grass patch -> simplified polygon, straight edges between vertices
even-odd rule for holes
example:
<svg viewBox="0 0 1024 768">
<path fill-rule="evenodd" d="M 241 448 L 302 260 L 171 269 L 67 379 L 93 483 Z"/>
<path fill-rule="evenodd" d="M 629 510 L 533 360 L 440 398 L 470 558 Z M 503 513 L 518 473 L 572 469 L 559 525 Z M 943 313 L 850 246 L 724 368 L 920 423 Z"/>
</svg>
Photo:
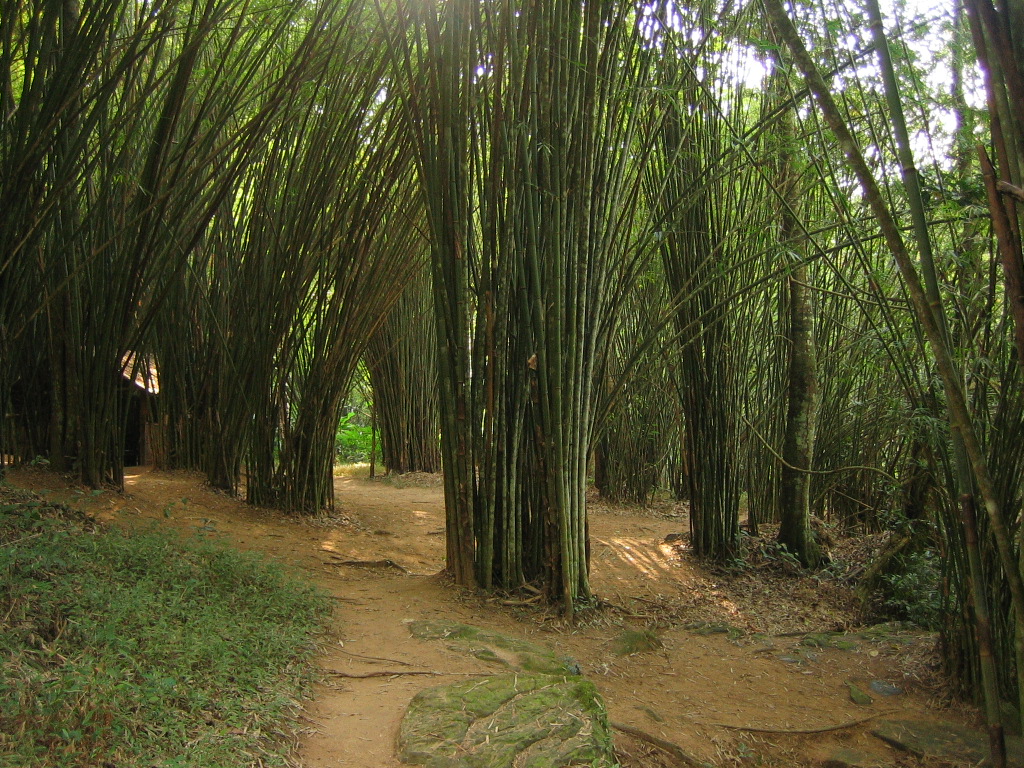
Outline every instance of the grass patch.
<svg viewBox="0 0 1024 768">
<path fill-rule="evenodd" d="M 46 504 L 29 494 L 0 487 L 0 746 L 0 766 L 116 766 L 219 767 L 286 764 L 290 741 L 282 729 L 311 678 L 314 638 L 330 612 L 326 597 L 252 554 L 236 552 L 219 543 L 201 540 L 185 542 L 158 530 L 136 535 L 100 527 L 71 511 Z"/>
<path fill-rule="evenodd" d="M 336 463 L 334 466 L 334 476 L 357 478 L 358 479 L 368 479 L 370 464 L 365 462 L 356 462 L 354 463 Z"/>
</svg>

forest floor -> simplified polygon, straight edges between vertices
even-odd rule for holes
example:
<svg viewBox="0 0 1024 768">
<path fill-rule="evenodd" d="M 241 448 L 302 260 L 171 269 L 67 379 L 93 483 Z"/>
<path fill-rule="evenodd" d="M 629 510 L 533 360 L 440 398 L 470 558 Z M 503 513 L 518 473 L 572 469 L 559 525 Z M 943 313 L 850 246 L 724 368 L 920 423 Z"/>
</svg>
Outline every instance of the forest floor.
<svg viewBox="0 0 1024 768">
<path fill-rule="evenodd" d="M 410 636 L 409 622 L 440 617 L 522 638 L 573 658 L 603 695 L 612 721 L 675 744 L 698 761 L 715 766 L 822 766 L 844 748 L 855 765 L 942 765 L 898 753 L 871 735 L 872 723 L 882 717 L 974 723 L 975 712 L 950 701 L 937 668 L 934 636 L 893 625 L 862 626 L 851 591 L 841 580 L 797 574 L 768 547 L 752 547 L 748 568 L 713 572 L 697 561 L 677 537 L 686 532 L 685 504 L 660 503 L 648 508 L 591 503 L 592 585 L 600 604 L 571 623 L 524 598 L 482 595 L 453 586 L 440 575 L 444 553 L 444 506 L 439 477 L 418 475 L 379 479 L 336 478 L 337 515 L 308 521 L 253 507 L 207 488 L 197 474 L 128 469 L 125 494 L 82 492 L 47 472 L 29 469 L 9 472 L 10 482 L 87 510 L 100 519 L 128 527 L 158 525 L 221 538 L 241 548 L 263 552 L 297 568 L 336 598 L 335 624 L 321 659 L 325 677 L 301 716 L 296 759 L 307 768 L 398 768 L 394 742 L 405 707 L 418 690 L 494 670 L 493 665 Z M 680 765 L 676 758 L 619 729 L 615 747 L 623 768 Z M 872 699 L 854 703 L 850 685 Z"/>
</svg>

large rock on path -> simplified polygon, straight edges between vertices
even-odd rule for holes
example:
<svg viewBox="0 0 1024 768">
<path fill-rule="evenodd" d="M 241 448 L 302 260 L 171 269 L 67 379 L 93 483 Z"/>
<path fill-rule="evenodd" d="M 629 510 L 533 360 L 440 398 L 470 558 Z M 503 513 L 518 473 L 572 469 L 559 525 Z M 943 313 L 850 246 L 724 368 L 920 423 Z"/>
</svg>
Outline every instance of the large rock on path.
<svg viewBox="0 0 1024 768">
<path fill-rule="evenodd" d="M 445 641 L 450 649 L 501 665 L 510 671 L 422 691 L 411 702 L 402 721 L 399 736 L 399 758 L 406 763 L 434 768 L 564 768 L 583 765 L 610 768 L 615 765 L 611 733 L 604 704 L 593 684 L 579 676 L 575 664 L 538 645 L 475 627 L 443 621 L 424 621 L 411 624 L 411 634 L 422 639 Z"/>
<path fill-rule="evenodd" d="M 559 768 L 582 765 L 611 768 L 614 764 L 609 726 L 603 704 L 593 684 L 580 677 L 563 677 L 509 673 L 425 690 L 413 697 L 402 723 L 399 736 L 399 757 L 403 762 L 437 768 Z"/>
</svg>

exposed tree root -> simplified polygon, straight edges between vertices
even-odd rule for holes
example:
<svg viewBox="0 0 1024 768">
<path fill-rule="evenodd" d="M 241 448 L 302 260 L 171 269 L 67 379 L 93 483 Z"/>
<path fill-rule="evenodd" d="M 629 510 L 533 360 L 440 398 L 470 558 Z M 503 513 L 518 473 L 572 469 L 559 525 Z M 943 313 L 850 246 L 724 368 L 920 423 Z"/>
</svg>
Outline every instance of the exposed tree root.
<svg viewBox="0 0 1024 768">
<path fill-rule="evenodd" d="M 519 600 L 511 599 L 499 600 L 500 604 L 506 606 L 525 606 L 537 604 L 542 598 L 541 596 L 534 596 L 534 597 Z"/>
<path fill-rule="evenodd" d="M 364 673 L 348 673 L 344 672 L 328 670 L 324 673 L 330 676 L 354 679 L 364 679 L 380 677 L 417 676 L 464 676 L 468 677 L 487 676 L 483 673 L 468 673 L 425 671 L 381 670 Z"/>
<path fill-rule="evenodd" d="M 833 725 L 807 729 L 768 728 L 736 725 L 714 722 L 692 721 L 696 724 L 711 727 L 718 727 L 733 730 L 756 733 L 785 734 L 815 734 L 841 730 L 857 726 L 881 716 L 890 714 L 895 710 L 886 710 L 855 720 Z"/>
<path fill-rule="evenodd" d="M 406 671 L 384 670 L 380 670 L 364 673 L 350 673 L 335 671 L 325 671 L 325 674 L 335 677 L 349 678 L 354 679 L 365 679 L 379 677 L 414 676 L 441 676 L 443 673 L 432 671 Z"/>
<path fill-rule="evenodd" d="M 370 560 L 366 561 L 360 560 L 335 560 L 326 564 L 332 565 L 358 567 L 371 568 L 391 568 L 399 570 L 405 573 L 409 573 L 408 569 L 401 565 L 390 559 L 384 559 L 380 560 Z"/>
<path fill-rule="evenodd" d="M 379 657 L 355 653 L 343 648 L 338 648 L 340 652 L 352 657 L 366 660 L 386 662 L 398 664 L 402 666 L 421 666 L 397 659 L 395 659 L 384 657 Z"/>
<path fill-rule="evenodd" d="M 701 764 L 689 755 L 677 744 L 655 736 L 632 726 L 616 722 L 609 723 L 613 728 L 658 748 L 677 759 L 681 764 L 695 768 L 701 768 Z"/>
</svg>

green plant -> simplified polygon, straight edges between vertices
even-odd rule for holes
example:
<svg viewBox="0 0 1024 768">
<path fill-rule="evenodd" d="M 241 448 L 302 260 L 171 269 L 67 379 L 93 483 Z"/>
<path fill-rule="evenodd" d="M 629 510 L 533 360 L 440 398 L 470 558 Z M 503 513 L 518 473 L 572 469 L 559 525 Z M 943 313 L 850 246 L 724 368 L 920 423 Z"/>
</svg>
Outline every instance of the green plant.
<svg viewBox="0 0 1024 768">
<path fill-rule="evenodd" d="M 369 461 L 377 438 L 374 434 L 372 427 L 353 423 L 353 414 L 349 414 L 341 418 L 338 426 L 336 435 L 335 452 L 336 461 L 343 463 L 352 463 Z"/>
<path fill-rule="evenodd" d="M 313 588 L 295 581 L 274 564 L 210 541 L 182 541 L 159 531 L 131 535 L 99 528 L 83 518 L 0 489 L 0 598 L 7 618 L 0 631 L 0 697 L 6 703 L 0 712 L 0 765 L 37 766 L 102 764 L 199 766 L 284 765 L 288 744 L 280 737 L 282 724 L 310 678 L 308 660 L 314 648 L 313 637 L 328 611 L 327 600 Z"/>
<path fill-rule="evenodd" d="M 939 558 L 934 550 L 926 549 L 919 552 L 914 552 L 900 557 L 895 571 L 882 576 L 884 609 L 895 617 L 908 620 L 926 629 L 935 630 L 939 628 L 941 616 L 941 596 L 939 586 L 941 576 Z"/>
</svg>

